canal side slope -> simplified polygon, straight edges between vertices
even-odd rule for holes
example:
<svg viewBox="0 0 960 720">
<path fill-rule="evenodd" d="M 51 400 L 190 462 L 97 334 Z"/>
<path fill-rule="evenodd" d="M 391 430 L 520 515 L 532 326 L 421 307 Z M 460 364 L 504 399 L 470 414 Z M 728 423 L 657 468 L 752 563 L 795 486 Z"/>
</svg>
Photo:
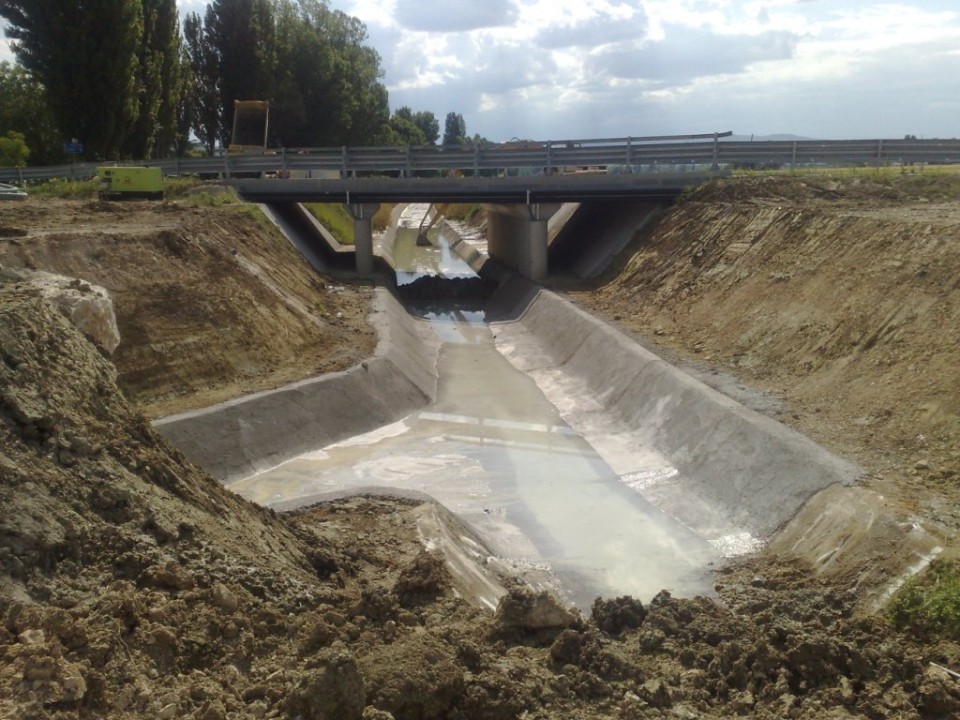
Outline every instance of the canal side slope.
<svg viewBox="0 0 960 720">
<path fill-rule="evenodd" d="M 952 556 L 960 520 L 960 379 L 957 362 L 960 326 L 960 179 L 954 175 L 861 172 L 857 174 L 737 178 L 711 183 L 688 195 L 632 243 L 596 287 L 569 294 L 576 303 L 681 364 L 709 384 L 737 396 L 866 469 L 858 485 L 881 496 L 884 506 L 905 524 L 919 523 L 935 534 Z M 871 558 L 883 565 L 883 548 L 862 548 L 864 564 Z"/>
</svg>

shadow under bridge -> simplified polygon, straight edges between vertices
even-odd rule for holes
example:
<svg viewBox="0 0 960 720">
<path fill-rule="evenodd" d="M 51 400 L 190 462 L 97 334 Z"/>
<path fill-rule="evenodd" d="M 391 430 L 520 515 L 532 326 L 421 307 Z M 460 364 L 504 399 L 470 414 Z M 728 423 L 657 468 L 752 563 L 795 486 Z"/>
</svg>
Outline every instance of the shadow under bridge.
<svg viewBox="0 0 960 720">
<path fill-rule="evenodd" d="M 684 190 L 716 177 L 716 173 L 657 173 L 646 174 L 578 174 L 517 177 L 367 178 L 319 179 L 237 179 L 232 182 L 246 201 L 269 204 L 296 203 L 340 203 L 346 206 L 355 222 L 355 263 L 358 274 L 370 274 L 373 268 L 372 219 L 381 203 L 483 203 L 489 212 L 488 251 L 491 258 L 534 280 L 543 280 L 548 274 L 549 219 L 566 203 L 588 204 L 592 201 L 643 201 L 671 204 Z"/>
</svg>

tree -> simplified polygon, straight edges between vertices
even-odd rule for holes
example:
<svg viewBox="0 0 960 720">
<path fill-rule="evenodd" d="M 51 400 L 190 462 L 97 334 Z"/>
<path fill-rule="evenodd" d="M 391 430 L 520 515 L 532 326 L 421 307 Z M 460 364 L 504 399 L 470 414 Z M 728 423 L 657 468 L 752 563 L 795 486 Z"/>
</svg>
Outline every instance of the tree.
<svg viewBox="0 0 960 720">
<path fill-rule="evenodd" d="M 365 26 L 357 20 L 338 11 L 332 11 L 326 3 L 318 0 L 302 0 L 298 3 L 280 0 L 276 3 L 276 72 L 271 101 L 271 135 L 276 142 L 287 147 L 387 143 L 395 136 L 390 124 L 387 93 L 381 81 L 380 59 L 376 52 L 364 44 L 367 38 Z"/>
<path fill-rule="evenodd" d="M 21 66 L 3 62 L 0 65 L 0 135 L 5 135 L 11 131 L 16 131 L 23 134 L 26 145 L 31 149 L 30 158 L 36 164 L 55 164 L 62 160 L 62 137 L 57 128 L 56 122 L 46 102 L 44 88 L 34 77 Z"/>
<path fill-rule="evenodd" d="M 25 165 L 30 152 L 22 132 L 10 131 L 4 136 L 0 137 L 0 167 L 21 167 Z"/>
<path fill-rule="evenodd" d="M 435 145 L 440 136 L 439 129 L 439 122 L 434 113 L 427 111 L 421 111 L 413 114 L 413 121 L 423 134 L 425 139 L 426 144 Z"/>
<path fill-rule="evenodd" d="M 84 142 L 87 158 L 116 158 L 132 130 L 139 111 L 136 92 L 138 60 L 143 24 L 141 0 L 4 0 L 0 5 L 0 16 L 8 22 L 6 33 L 13 41 L 12 48 L 19 61 L 44 87 L 47 101 L 63 136 Z"/>
<path fill-rule="evenodd" d="M 144 23 L 138 56 L 138 117 L 125 149 L 127 154 L 135 158 L 162 157 L 167 155 L 174 142 L 176 131 L 176 115 L 181 87 L 180 78 L 180 35 L 176 0 L 141 0 L 143 7 L 143 17 Z"/>
<path fill-rule="evenodd" d="M 196 112 L 193 94 L 193 69 L 189 54 L 185 43 L 181 43 L 181 50 L 179 82 L 179 89 L 177 93 L 178 103 L 176 109 L 175 134 L 173 140 L 173 149 L 176 157 L 183 157 L 191 147 L 191 128 L 193 124 Z"/>
<path fill-rule="evenodd" d="M 462 115 L 454 112 L 449 112 L 446 117 L 445 124 L 445 129 L 443 139 L 443 145 L 461 145 L 467 143 L 466 129 L 466 125 Z"/>
<path fill-rule="evenodd" d="M 393 132 L 393 136 L 390 140 L 390 144 L 395 145 L 424 145 L 428 143 L 423 132 L 415 122 L 414 115 L 410 108 L 405 105 L 395 111 L 390 120 L 390 127 Z"/>
<path fill-rule="evenodd" d="M 180 109 L 182 134 L 182 125 L 188 123 L 210 156 L 214 153 L 220 131 L 222 110 L 220 96 L 219 58 L 212 39 L 212 9 L 208 5 L 206 18 L 203 22 L 197 13 L 189 13 L 184 22 L 184 47 L 190 65 L 184 103 Z"/>
<path fill-rule="evenodd" d="M 272 92 L 275 69 L 275 41 L 273 4 L 268 0 L 213 0 L 207 10 L 204 29 L 209 43 L 215 54 L 220 100 L 219 138 L 223 146 L 228 146 L 232 132 L 234 100 L 269 100 Z"/>
</svg>

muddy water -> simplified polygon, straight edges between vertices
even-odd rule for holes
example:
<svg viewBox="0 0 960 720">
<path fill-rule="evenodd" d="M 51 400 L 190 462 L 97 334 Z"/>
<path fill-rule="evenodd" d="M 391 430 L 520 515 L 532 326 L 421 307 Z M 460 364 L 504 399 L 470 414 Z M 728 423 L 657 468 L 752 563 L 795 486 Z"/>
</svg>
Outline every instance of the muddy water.
<svg viewBox="0 0 960 720">
<path fill-rule="evenodd" d="M 264 506 L 331 492 L 376 488 L 427 492 L 476 528 L 492 551 L 524 571 L 554 583 L 566 597 L 585 610 L 596 596 L 633 595 L 647 601 L 663 587 L 682 596 L 710 593 L 710 568 L 720 554 L 699 536 L 654 508 L 609 468 L 588 443 L 571 430 L 530 378 L 515 369 L 495 348 L 491 328 L 484 323 L 482 312 L 450 309 L 428 316 L 443 344 L 439 360 L 440 380 L 437 402 L 397 423 L 322 449 L 231 485 L 231 489 Z M 432 271 L 425 264 L 410 272 Z M 397 258 L 409 250 L 398 247 Z M 423 258 L 419 248 L 410 255 Z"/>
</svg>

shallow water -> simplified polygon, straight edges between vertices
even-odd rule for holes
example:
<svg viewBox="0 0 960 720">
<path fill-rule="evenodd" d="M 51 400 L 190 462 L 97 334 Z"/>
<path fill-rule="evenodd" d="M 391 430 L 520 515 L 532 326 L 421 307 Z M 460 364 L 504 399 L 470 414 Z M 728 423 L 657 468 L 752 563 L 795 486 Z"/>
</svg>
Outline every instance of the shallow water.
<svg viewBox="0 0 960 720">
<path fill-rule="evenodd" d="M 515 369 L 494 347 L 492 331 L 483 321 L 481 312 L 451 310 L 428 317 L 444 343 L 440 357 L 440 381 L 437 402 L 400 422 L 296 458 L 276 468 L 235 483 L 230 488 L 265 506 L 327 492 L 375 487 L 422 491 L 432 496 L 474 526 L 493 552 L 522 566 L 549 565 L 567 598 L 586 609 L 596 596 L 633 595 L 647 601 L 663 587 L 681 596 L 710 593 L 710 567 L 720 554 L 702 538 L 653 507 L 616 475 L 585 440 L 571 430 L 529 377 Z"/>
<path fill-rule="evenodd" d="M 404 209 L 399 218 L 395 233 L 393 254 L 398 286 L 408 284 L 423 276 L 432 275 L 450 279 L 475 277 L 475 274 L 468 264 L 450 250 L 450 240 L 435 228 L 426 233 L 426 238 L 430 241 L 430 245 L 418 245 L 416 241 L 421 227 L 426 227 L 428 223 L 424 218 L 430 206 L 426 204 L 409 204 Z"/>
</svg>

